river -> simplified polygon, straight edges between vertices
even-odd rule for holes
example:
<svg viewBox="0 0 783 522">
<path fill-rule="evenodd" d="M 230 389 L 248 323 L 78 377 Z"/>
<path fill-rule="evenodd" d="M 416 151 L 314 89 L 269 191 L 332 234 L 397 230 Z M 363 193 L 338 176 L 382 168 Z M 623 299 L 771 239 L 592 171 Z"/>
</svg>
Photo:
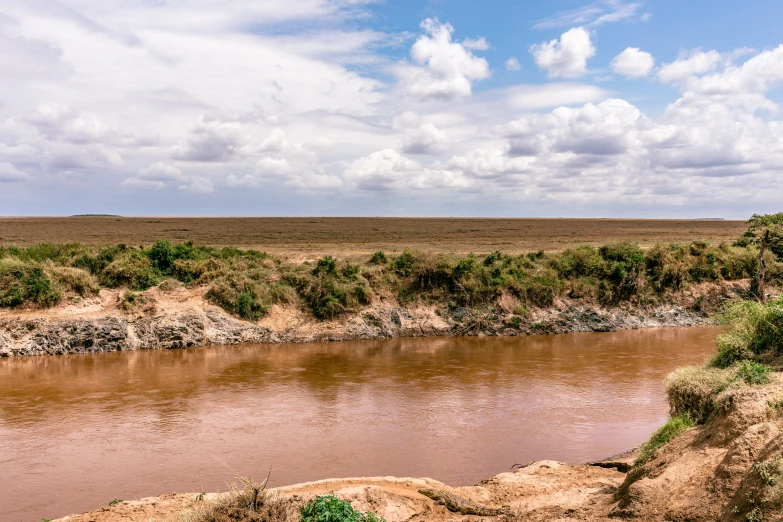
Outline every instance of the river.
<svg viewBox="0 0 783 522">
<path fill-rule="evenodd" d="M 360 476 L 427 476 L 455 485 L 470 484 L 508 470 L 513 464 L 548 459 L 577 463 L 601 459 L 635 447 L 666 421 L 668 410 L 663 383 L 666 373 L 681 365 L 703 363 L 715 349 L 713 340 L 719 330 L 711 326 L 505 338 L 433 338 L 290 345 L 252 345 L 181 350 L 15 358 L 0 360 L 0 521 L 35 521 L 98 508 L 112 501 L 183 491 L 224 491 L 236 476 L 265 477 L 271 465 L 273 486 L 326 478 Z"/>
</svg>

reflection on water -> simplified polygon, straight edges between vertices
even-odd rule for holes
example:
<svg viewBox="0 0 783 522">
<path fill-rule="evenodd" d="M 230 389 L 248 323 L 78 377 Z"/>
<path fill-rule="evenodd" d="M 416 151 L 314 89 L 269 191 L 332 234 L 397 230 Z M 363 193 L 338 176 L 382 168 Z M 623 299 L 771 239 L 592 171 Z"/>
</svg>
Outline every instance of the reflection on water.
<svg viewBox="0 0 783 522">
<path fill-rule="evenodd" d="M 514 338 L 410 339 L 300 345 L 261 345 L 0 360 L 0 520 L 38 520 L 99 507 L 116 498 L 132 498 L 177 491 L 225 490 L 236 475 L 264 476 L 271 464 L 273 484 L 279 485 L 332 477 L 393 475 L 433 477 L 453 484 L 469 484 L 509 469 L 511 465 L 545 458 L 578 463 L 610 456 L 641 443 L 668 415 L 662 380 L 673 367 L 703 362 L 713 349 L 714 328 L 681 328 Z"/>
</svg>

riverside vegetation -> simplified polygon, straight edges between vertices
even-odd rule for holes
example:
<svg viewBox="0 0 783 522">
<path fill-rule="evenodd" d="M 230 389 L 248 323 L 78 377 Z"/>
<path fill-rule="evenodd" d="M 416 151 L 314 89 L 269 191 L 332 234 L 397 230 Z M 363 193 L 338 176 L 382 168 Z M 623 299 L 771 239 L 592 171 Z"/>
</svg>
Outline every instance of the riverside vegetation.
<svg viewBox="0 0 783 522">
<path fill-rule="evenodd" d="M 0 308 L 49 308 L 61 302 L 96 295 L 101 288 L 125 288 L 125 300 L 133 305 L 134 293 L 174 280 L 189 285 L 207 286 L 206 298 L 228 312 L 251 322 L 262 318 L 275 303 L 303 308 L 319 319 L 332 319 L 358 310 L 378 298 L 392 298 L 404 305 L 419 302 L 449 308 L 482 309 L 491 320 L 493 307 L 503 295 L 510 295 L 519 303 L 509 321 L 517 326 L 525 321 L 532 307 L 547 308 L 559 297 L 612 306 L 626 302 L 644 306 L 664 302 L 669 295 L 694 283 L 748 279 L 758 274 L 759 248 L 752 241 L 740 241 L 734 244 L 695 241 L 688 244 L 658 244 L 645 250 L 633 243 L 612 243 L 600 247 L 582 246 L 555 253 L 540 251 L 513 256 L 497 251 L 488 254 L 453 257 L 407 250 L 394 256 L 379 252 L 362 259 L 338 259 L 329 255 L 313 262 L 289 262 L 259 251 L 198 246 L 189 242 L 174 244 L 162 240 L 149 247 L 118 245 L 99 247 L 76 243 L 39 245 L 27 247 L 0 247 Z M 778 285 L 783 279 L 782 252 L 767 248 L 763 258 L 767 284 Z"/>
</svg>

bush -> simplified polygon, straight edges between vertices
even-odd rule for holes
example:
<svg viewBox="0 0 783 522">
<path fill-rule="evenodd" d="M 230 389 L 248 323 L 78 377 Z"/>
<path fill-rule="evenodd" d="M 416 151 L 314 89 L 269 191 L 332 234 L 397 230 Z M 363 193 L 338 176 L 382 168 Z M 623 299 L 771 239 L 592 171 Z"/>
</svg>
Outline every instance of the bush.
<svg viewBox="0 0 783 522">
<path fill-rule="evenodd" d="M 244 484 L 244 488 L 240 490 L 235 490 L 212 501 L 204 501 L 201 495 L 197 496 L 192 509 L 182 514 L 176 519 L 185 522 L 299 522 L 299 515 L 296 508 L 296 502 L 266 489 L 266 482 L 258 485 L 249 479 L 241 479 Z"/>
<path fill-rule="evenodd" d="M 679 434 L 695 425 L 693 421 L 686 413 L 672 418 L 663 426 L 654 432 L 650 439 L 639 448 L 634 465 L 641 466 L 650 460 L 658 449 L 669 442 Z"/>
<path fill-rule="evenodd" d="M 718 317 L 721 322 L 729 325 L 728 332 L 718 337 L 718 347 L 719 353 L 711 360 L 711 365 L 722 368 L 728 367 L 738 361 L 749 359 L 754 359 L 760 361 L 771 361 L 783 357 L 783 297 L 770 301 L 766 304 L 753 301 L 736 301 L 726 306 Z"/>
<path fill-rule="evenodd" d="M 170 275 L 174 267 L 175 256 L 174 251 L 174 247 L 167 241 L 159 240 L 147 251 L 147 255 L 153 267 L 161 273 L 165 275 Z"/>
<path fill-rule="evenodd" d="M 770 382 L 770 374 L 772 369 L 768 366 L 750 361 L 742 361 L 737 368 L 736 377 L 747 384 L 754 385 L 766 384 Z"/>
<path fill-rule="evenodd" d="M 16 307 L 27 304 L 31 304 L 41 307 L 50 307 L 56 305 L 62 298 L 62 293 L 41 268 L 24 264 L 20 261 L 0 263 L 0 307 Z"/>
<path fill-rule="evenodd" d="M 292 302 L 295 298 L 294 289 L 282 282 L 269 283 L 253 279 L 247 274 L 234 273 L 217 279 L 211 285 L 205 296 L 208 300 L 229 312 L 249 321 L 256 321 L 264 317 L 272 304 Z"/>
<path fill-rule="evenodd" d="M 327 495 L 323 496 L 319 496 L 302 507 L 300 513 L 302 522 L 386 522 L 383 518 L 378 516 L 371 512 L 362 513 L 355 510 L 349 503 L 338 498 L 333 495 Z"/>
<path fill-rule="evenodd" d="M 388 260 L 384 252 L 382 251 L 377 251 L 370 257 L 369 262 L 370 264 L 381 265 L 387 264 Z"/>
<path fill-rule="evenodd" d="M 686 416 L 696 423 L 701 424 L 707 421 L 711 414 L 718 410 L 715 398 L 736 380 L 736 371 L 711 368 L 685 367 L 676 370 L 667 377 L 667 390 L 672 416 L 677 417 Z"/>
<path fill-rule="evenodd" d="M 148 258 L 136 252 L 129 255 L 125 255 L 118 258 L 113 261 L 101 272 L 100 277 L 101 283 L 105 286 L 111 288 L 128 288 L 132 290 L 142 291 L 154 286 L 159 282 L 160 278 Z"/>
<path fill-rule="evenodd" d="M 99 286 L 93 277 L 88 271 L 79 268 L 58 266 L 51 264 L 46 266 L 45 270 L 56 283 L 59 286 L 67 291 L 73 292 L 83 297 L 96 295 L 99 290 Z"/>
</svg>

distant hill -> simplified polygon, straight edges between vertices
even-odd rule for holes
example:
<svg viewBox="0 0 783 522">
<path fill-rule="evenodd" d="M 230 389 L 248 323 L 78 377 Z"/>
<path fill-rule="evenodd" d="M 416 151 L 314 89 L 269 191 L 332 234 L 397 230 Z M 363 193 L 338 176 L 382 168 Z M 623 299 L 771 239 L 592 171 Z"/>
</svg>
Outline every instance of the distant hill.
<svg viewBox="0 0 783 522">
<path fill-rule="evenodd" d="M 121 217 L 120 215 L 104 214 L 78 214 L 76 215 L 72 215 L 68 217 Z"/>
</svg>

